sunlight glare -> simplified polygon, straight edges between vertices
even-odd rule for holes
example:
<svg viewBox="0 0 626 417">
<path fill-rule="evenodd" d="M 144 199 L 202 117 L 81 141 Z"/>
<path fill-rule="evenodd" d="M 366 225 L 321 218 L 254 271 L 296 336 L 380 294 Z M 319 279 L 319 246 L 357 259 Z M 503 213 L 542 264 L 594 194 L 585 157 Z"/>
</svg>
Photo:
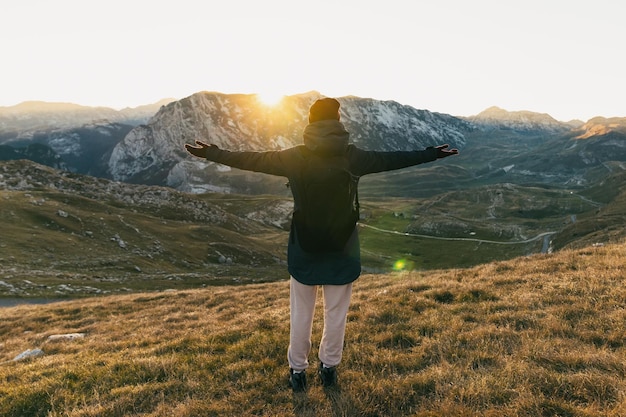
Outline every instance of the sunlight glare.
<svg viewBox="0 0 626 417">
<path fill-rule="evenodd" d="M 285 95 L 280 93 L 272 92 L 266 91 L 268 92 L 262 92 L 257 94 L 257 99 L 263 104 L 270 107 L 278 105 L 284 99 Z"/>
</svg>

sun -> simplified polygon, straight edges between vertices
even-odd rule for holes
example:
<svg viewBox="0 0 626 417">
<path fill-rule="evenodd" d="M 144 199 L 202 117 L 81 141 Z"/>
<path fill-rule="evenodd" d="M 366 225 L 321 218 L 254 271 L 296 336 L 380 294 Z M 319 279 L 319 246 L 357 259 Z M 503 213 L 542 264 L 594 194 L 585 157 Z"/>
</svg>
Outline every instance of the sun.
<svg viewBox="0 0 626 417">
<path fill-rule="evenodd" d="M 256 94 L 258 100 L 263 104 L 267 106 L 272 107 L 278 105 L 282 100 L 285 96 L 285 94 L 269 91 L 261 92 Z"/>
</svg>

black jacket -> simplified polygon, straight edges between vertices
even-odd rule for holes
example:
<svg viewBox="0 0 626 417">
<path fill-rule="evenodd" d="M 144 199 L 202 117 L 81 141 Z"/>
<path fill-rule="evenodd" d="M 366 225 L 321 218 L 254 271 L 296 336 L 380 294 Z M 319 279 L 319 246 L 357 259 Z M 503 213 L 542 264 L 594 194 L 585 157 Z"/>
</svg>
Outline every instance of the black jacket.
<svg viewBox="0 0 626 417">
<path fill-rule="evenodd" d="M 303 180 L 300 167 L 303 161 L 302 148 L 306 147 L 318 153 L 329 155 L 345 155 L 349 162 L 350 171 L 358 177 L 373 173 L 394 170 L 432 161 L 437 160 L 437 149 L 431 148 L 415 151 L 396 151 L 392 152 L 366 151 L 348 143 L 349 135 L 341 122 L 334 120 L 324 120 L 308 124 L 304 132 L 304 144 L 280 151 L 253 152 L 249 151 L 237 152 L 222 150 L 214 146 L 207 148 L 206 159 L 240 169 L 287 177 L 294 200 L 294 211 L 298 211 Z M 340 285 L 352 282 L 358 278 L 361 272 L 360 251 L 357 228 L 348 242 L 343 252 L 321 254 L 317 253 L 313 254 L 305 252 L 300 248 L 294 226 L 290 232 L 288 248 L 288 270 L 292 277 L 305 285 Z"/>
</svg>

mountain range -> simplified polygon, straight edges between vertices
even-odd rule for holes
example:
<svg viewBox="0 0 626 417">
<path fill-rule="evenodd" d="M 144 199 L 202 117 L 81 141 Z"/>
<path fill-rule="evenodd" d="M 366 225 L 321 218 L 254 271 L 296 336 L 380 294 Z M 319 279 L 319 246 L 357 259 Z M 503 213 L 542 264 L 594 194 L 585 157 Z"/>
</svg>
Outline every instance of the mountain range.
<svg viewBox="0 0 626 417">
<path fill-rule="evenodd" d="M 147 122 L 150 117 L 162 106 L 176 100 L 169 98 L 154 103 L 132 108 L 126 108 L 119 110 L 106 107 L 92 107 L 69 103 L 55 103 L 40 101 L 27 101 L 14 106 L 0 107 L 0 132 L 4 140 L 13 136 L 20 138 L 27 137 L 33 132 L 55 129 L 74 128 L 86 124 L 103 120 L 125 124 L 136 125 Z"/>
<path fill-rule="evenodd" d="M 0 159 L 29 159 L 57 168 L 125 182 L 167 186 L 189 192 L 217 191 L 243 193 L 284 193 L 283 180 L 242 172 L 192 158 L 183 150 L 183 145 L 199 139 L 230 150 L 276 150 L 301 143 L 309 105 L 321 95 L 315 92 L 285 97 L 277 106 L 265 106 L 255 95 L 200 92 L 180 100 L 168 100 L 134 109 L 115 110 L 64 104 L 31 102 L 8 108 L 0 108 Z M 526 111 L 509 112 L 494 106 L 472 117 L 459 117 L 417 109 L 391 101 L 352 97 L 340 97 L 343 124 L 351 134 L 351 141 L 359 147 L 375 150 L 406 150 L 446 143 L 461 150 L 461 155 L 443 165 L 449 176 L 441 188 L 450 189 L 503 181 L 521 184 L 538 183 L 559 186 L 585 186 L 596 179 L 588 177 L 606 162 L 626 160 L 626 118 L 595 118 L 586 122 L 578 121 L 560 122 L 548 115 Z M 431 194 L 440 190 L 417 187 L 413 194 Z"/>
</svg>

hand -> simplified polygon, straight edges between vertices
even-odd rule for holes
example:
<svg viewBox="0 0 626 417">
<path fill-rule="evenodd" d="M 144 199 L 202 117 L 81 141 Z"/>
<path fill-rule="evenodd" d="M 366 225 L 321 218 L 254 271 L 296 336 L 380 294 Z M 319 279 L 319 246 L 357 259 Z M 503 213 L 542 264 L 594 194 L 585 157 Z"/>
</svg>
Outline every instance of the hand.
<svg viewBox="0 0 626 417">
<path fill-rule="evenodd" d="M 198 146 L 188 145 L 190 144 L 185 144 L 185 149 L 191 154 L 197 157 L 204 158 L 206 158 L 207 154 L 207 149 L 211 148 L 209 147 L 213 147 L 216 145 L 209 145 L 203 142 L 196 140 L 195 143 Z"/>
<path fill-rule="evenodd" d="M 434 147 L 437 151 L 437 157 L 438 159 L 447 157 L 452 155 L 456 155 L 459 153 L 457 149 L 456 148 L 448 150 L 448 144 L 443 144 L 445 145 L 441 145 Z"/>
</svg>

